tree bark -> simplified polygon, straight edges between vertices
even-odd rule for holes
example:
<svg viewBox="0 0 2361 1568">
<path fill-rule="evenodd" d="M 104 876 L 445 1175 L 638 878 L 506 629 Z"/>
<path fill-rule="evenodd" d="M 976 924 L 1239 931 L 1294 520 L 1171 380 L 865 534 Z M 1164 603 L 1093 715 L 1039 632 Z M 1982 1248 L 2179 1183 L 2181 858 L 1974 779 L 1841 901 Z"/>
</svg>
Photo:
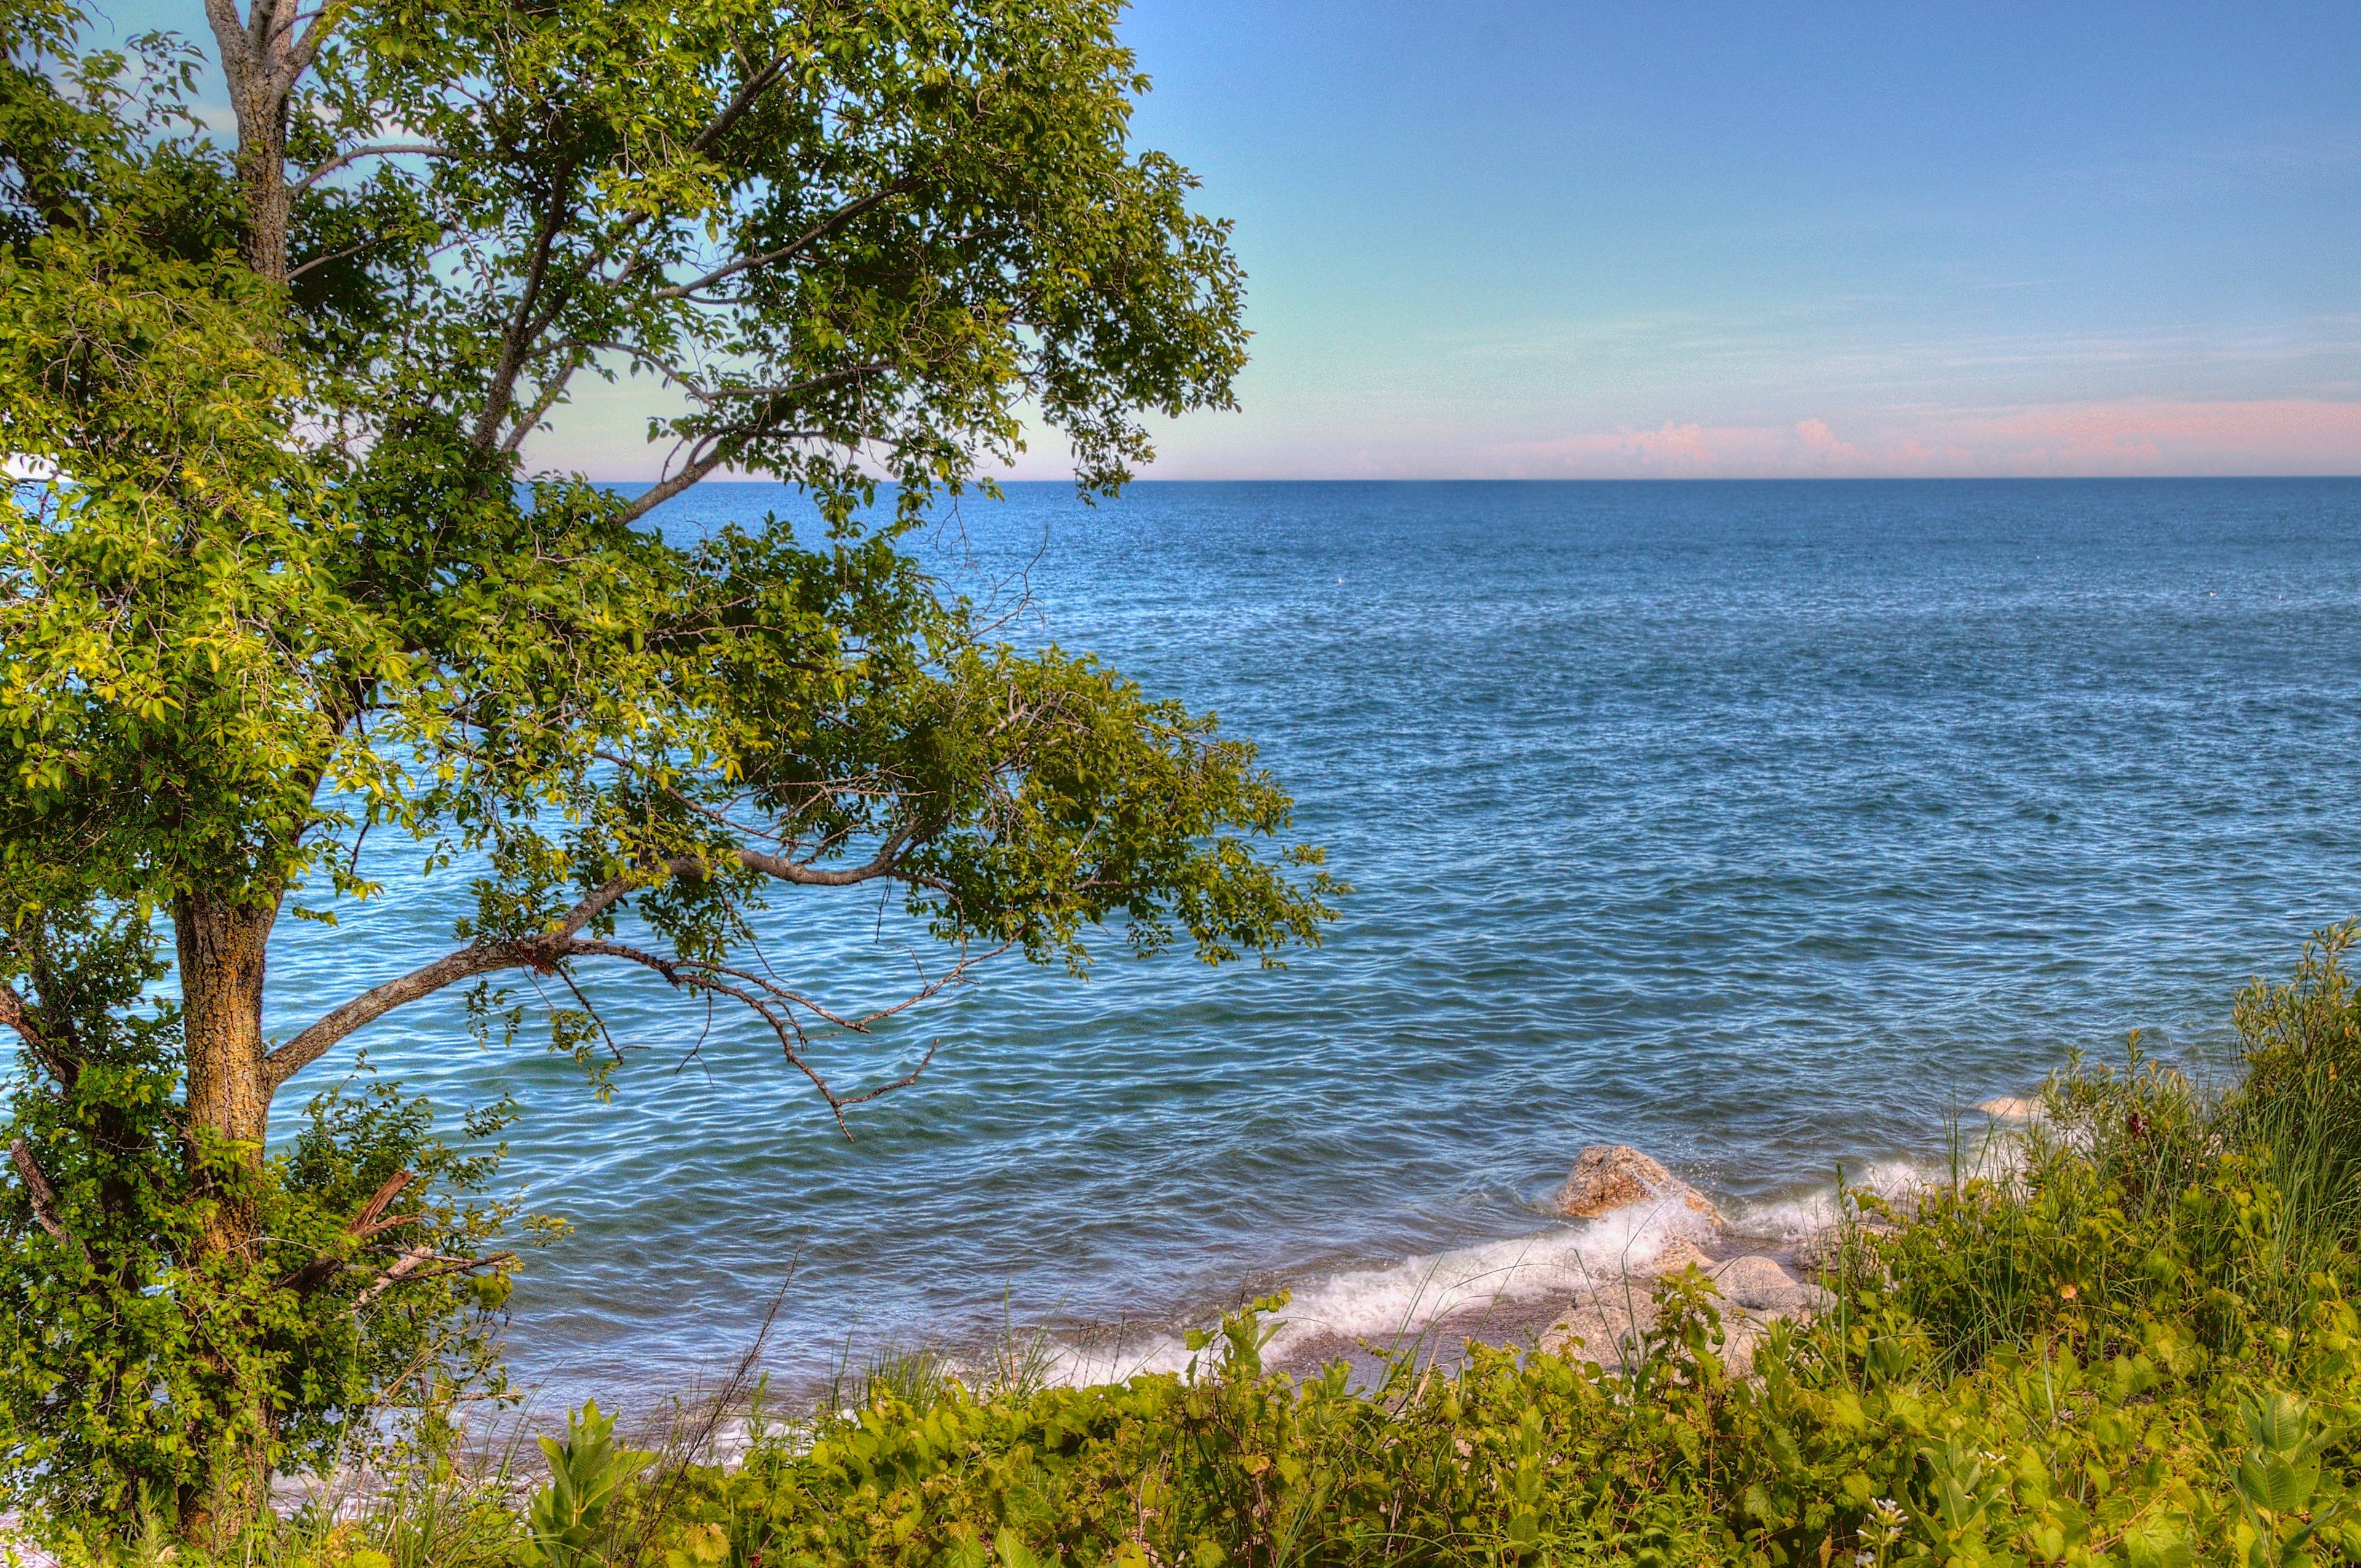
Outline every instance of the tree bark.
<svg viewBox="0 0 2361 1568">
<path fill-rule="evenodd" d="M 257 1222 L 254 1200 L 262 1174 L 271 1091 L 261 1026 L 266 948 L 280 901 L 272 894 L 234 896 L 202 888 L 176 898 L 173 910 L 181 989 L 186 1110 L 193 1190 L 213 1198 L 192 1264 L 226 1280 L 256 1264 Z M 241 17 L 236 0 L 205 0 L 237 126 L 236 168 L 245 208 L 241 258 L 262 280 L 282 288 L 288 280 L 291 195 L 285 175 L 288 93 L 318 46 L 317 27 L 296 38 L 299 19 L 290 0 L 252 0 Z M 181 1534 L 222 1551 L 233 1544 L 269 1502 L 277 1417 L 269 1387 L 253 1386 L 251 1365 L 225 1357 L 214 1361 L 220 1399 L 246 1429 L 226 1452 L 210 1453 L 209 1475 L 178 1498 Z M 228 1337 L 251 1339 L 257 1324 L 233 1327 Z"/>
<path fill-rule="evenodd" d="M 186 1096 L 191 1125 L 243 1147 L 245 1162 L 259 1169 L 262 1143 L 267 1135 L 269 1098 L 261 1022 L 266 947 L 276 916 L 275 901 L 239 902 L 201 890 L 177 899 L 174 911 L 181 992 L 187 1071 Z"/>
<path fill-rule="evenodd" d="M 252 1266 L 257 1230 L 253 1184 L 261 1178 L 270 1097 L 260 1023 L 267 942 L 277 915 L 276 900 L 239 900 L 200 890 L 175 899 L 174 918 L 181 995 L 188 1146 L 193 1190 L 213 1196 L 192 1265 L 224 1278 Z M 248 1434 L 228 1453 L 215 1454 L 206 1484 L 185 1490 L 179 1508 L 183 1536 L 222 1547 L 230 1544 L 267 1503 L 275 1415 L 268 1387 L 247 1387 L 247 1368 L 223 1359 L 214 1365 L 226 1408 L 248 1419 Z"/>
<path fill-rule="evenodd" d="M 248 217 L 242 258 L 253 271 L 277 285 L 287 282 L 291 197 L 285 176 L 284 97 L 274 104 L 253 106 L 258 135 L 246 132 L 248 117 L 246 105 L 240 105 L 238 115 L 241 130 L 238 167 Z"/>
</svg>

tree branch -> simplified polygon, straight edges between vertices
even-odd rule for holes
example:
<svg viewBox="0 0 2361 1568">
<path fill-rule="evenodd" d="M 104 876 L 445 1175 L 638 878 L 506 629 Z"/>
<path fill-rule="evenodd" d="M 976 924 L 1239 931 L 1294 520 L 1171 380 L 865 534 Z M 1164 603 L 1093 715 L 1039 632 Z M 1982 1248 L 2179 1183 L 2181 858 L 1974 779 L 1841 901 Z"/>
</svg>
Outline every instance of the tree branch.
<svg viewBox="0 0 2361 1568">
<path fill-rule="evenodd" d="M 407 1250 L 356 1299 L 355 1308 L 363 1306 L 406 1277 L 415 1282 L 442 1277 L 449 1275 L 514 1265 L 515 1254 L 503 1252 L 478 1257 L 454 1257 L 438 1255 L 431 1248 L 421 1245 Z M 416 1272 L 422 1264 L 434 1263 L 440 1266 L 425 1272 Z"/>
<path fill-rule="evenodd" d="M 204 10 L 215 40 L 219 59 L 234 104 L 244 91 L 249 68 L 251 52 L 245 27 L 237 13 L 236 0 L 205 0 Z"/>
<path fill-rule="evenodd" d="M 692 488 L 724 461 L 718 438 L 709 434 L 698 442 L 680 471 L 659 481 L 625 508 L 619 516 L 619 521 L 625 523 L 636 521 L 666 501 Z"/>
<path fill-rule="evenodd" d="M 743 258 L 719 267 L 691 282 L 671 285 L 655 291 L 657 298 L 684 299 L 740 272 L 787 259 L 858 216 L 897 195 L 907 192 L 920 183 L 917 176 L 906 176 L 870 194 L 840 207 L 791 241 L 769 252 Z"/>
<path fill-rule="evenodd" d="M 619 957 L 641 962 L 676 980 L 668 962 L 617 944 L 577 941 L 577 934 L 593 920 L 641 887 L 652 885 L 657 872 L 675 878 L 699 878 L 708 868 L 700 856 L 682 855 L 635 874 L 614 878 L 581 899 L 550 930 L 530 937 L 475 943 L 363 992 L 324 1015 L 264 1058 L 267 1088 L 272 1092 L 342 1039 L 385 1014 L 466 980 L 517 967 L 549 970 L 568 957 Z M 744 868 L 798 886 L 845 887 L 895 874 L 903 852 L 919 833 L 921 824 L 912 820 L 894 831 L 867 863 L 841 870 L 829 870 L 741 846 L 734 856 Z"/>
<path fill-rule="evenodd" d="M 466 980 L 511 968 L 545 962 L 541 941 L 526 940 L 474 944 L 366 992 L 327 1014 L 264 1058 L 266 1085 L 271 1092 L 343 1038 L 386 1014 Z"/>
<path fill-rule="evenodd" d="M 782 77 L 789 57 L 776 56 L 765 66 L 748 79 L 730 103 L 689 144 L 692 151 L 702 152 L 729 130 Z"/>
<path fill-rule="evenodd" d="M 11 985 L 0 981 L 0 1024 L 13 1029 L 31 1049 L 46 1058 L 46 1043 L 32 1021 L 23 998 Z"/>
<path fill-rule="evenodd" d="M 70 1088 L 78 1080 L 80 1063 L 70 1057 L 61 1056 L 43 1032 L 35 1024 L 22 995 L 5 982 L 0 982 L 0 1024 L 15 1030 L 34 1059 L 39 1062 L 60 1084 Z"/>
<path fill-rule="evenodd" d="M 795 383 L 749 386 L 729 386 L 703 389 L 681 381 L 687 396 L 706 403 L 738 399 L 780 400 L 796 397 L 832 385 L 860 378 L 891 367 L 889 361 L 873 360 L 828 372 Z"/>
<path fill-rule="evenodd" d="M 324 176 L 368 157 L 408 155 L 446 158 L 452 156 L 450 150 L 436 144 L 408 143 L 374 145 L 357 148 L 326 160 L 304 175 L 288 189 L 291 199 L 300 194 Z"/>
<path fill-rule="evenodd" d="M 315 257 L 290 269 L 286 280 L 291 282 L 314 268 L 361 254 L 375 241 L 373 236 L 362 243 Z"/>
<path fill-rule="evenodd" d="M 37 1222 L 51 1237 L 60 1240 L 74 1240 L 78 1247 L 82 1245 L 64 1225 L 58 1213 L 59 1195 L 41 1169 L 27 1141 L 20 1135 L 10 1142 L 10 1156 L 28 1191 L 33 1213 Z"/>
<path fill-rule="evenodd" d="M 423 1264 L 434 1260 L 435 1255 L 431 1246 L 422 1244 L 406 1250 L 368 1287 L 360 1294 L 355 1305 L 365 1305 L 401 1278 Z"/>
<path fill-rule="evenodd" d="M 487 454 L 495 448 L 501 422 L 513 400 L 515 381 L 528 359 L 532 341 L 546 324 L 547 318 L 535 316 L 535 307 L 547 273 L 552 252 L 571 205 L 572 166 L 566 166 L 553 180 L 549 204 L 541 217 L 523 282 L 503 339 L 501 357 L 492 378 L 473 438 L 474 446 Z"/>
<path fill-rule="evenodd" d="M 388 1179 L 346 1224 L 346 1233 L 363 1241 L 411 1222 L 406 1217 L 389 1222 L 381 1220 L 384 1211 L 413 1179 L 413 1172 L 402 1168 Z M 306 1293 L 335 1274 L 343 1260 L 332 1254 L 315 1258 L 282 1281 L 285 1287 Z"/>
</svg>

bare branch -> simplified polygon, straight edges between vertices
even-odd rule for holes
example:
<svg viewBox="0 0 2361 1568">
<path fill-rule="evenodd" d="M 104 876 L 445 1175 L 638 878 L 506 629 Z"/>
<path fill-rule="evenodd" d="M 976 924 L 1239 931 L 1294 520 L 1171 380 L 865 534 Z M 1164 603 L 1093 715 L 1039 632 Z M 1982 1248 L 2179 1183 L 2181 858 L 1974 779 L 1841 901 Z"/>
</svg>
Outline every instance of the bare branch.
<svg viewBox="0 0 2361 1568">
<path fill-rule="evenodd" d="M 402 1168 L 386 1180 L 346 1224 L 346 1234 L 366 1240 L 412 1222 L 407 1216 L 389 1222 L 381 1219 L 385 1210 L 414 1179 L 412 1171 Z M 287 1277 L 282 1284 L 300 1292 L 310 1291 L 335 1273 L 342 1260 L 329 1254 L 313 1259 Z"/>
<path fill-rule="evenodd" d="M 289 188 L 290 198 L 300 194 L 325 176 L 369 157 L 411 155 L 441 158 L 453 157 L 451 150 L 435 144 L 421 143 L 401 143 L 366 146 L 355 148 L 326 160 L 308 172 Z"/>
<path fill-rule="evenodd" d="M 0 982 L 0 1023 L 13 1029 L 22 1040 L 27 1052 L 62 1085 L 71 1088 L 78 1080 L 81 1063 L 72 1056 L 66 1053 L 36 1025 L 22 995 L 5 982 Z"/>
<path fill-rule="evenodd" d="M 59 1195 L 41 1169 L 27 1141 L 20 1135 L 10 1142 L 9 1155 L 27 1190 L 35 1219 L 44 1231 L 57 1240 L 74 1239 L 60 1217 L 58 1212 Z"/>
<path fill-rule="evenodd" d="M 0 981 L 0 1023 L 14 1030 L 32 1050 L 46 1056 L 46 1041 L 33 1023 L 22 996 L 10 985 Z"/>
<path fill-rule="evenodd" d="M 899 194 L 906 193 L 921 183 L 917 176 L 906 176 L 835 210 L 785 245 L 758 255 L 741 258 L 714 269 L 693 281 L 674 285 L 656 291 L 656 298 L 686 298 L 741 272 L 788 259 L 863 214 Z"/>
<path fill-rule="evenodd" d="M 427 1263 L 434 1260 L 434 1252 L 431 1246 L 421 1244 L 407 1249 L 368 1286 L 365 1288 L 357 1299 L 356 1305 L 365 1305 L 401 1277 Z"/>
<path fill-rule="evenodd" d="M 369 1234 L 380 1228 L 379 1221 L 386 1209 L 403 1190 L 414 1179 L 413 1173 L 407 1169 L 397 1171 L 384 1182 L 348 1224 L 348 1229 L 357 1234 Z"/>
<path fill-rule="evenodd" d="M 290 269 L 286 277 L 290 282 L 316 267 L 356 256 L 366 250 L 374 240 L 374 236 L 371 240 L 313 258 Z"/>
<path fill-rule="evenodd" d="M 356 1309 L 368 1303 L 405 1277 L 413 1283 L 488 1268 L 497 1268 L 516 1264 L 516 1255 L 505 1252 L 490 1254 L 479 1257 L 443 1256 L 424 1247 L 412 1247 L 355 1299 Z M 430 1262 L 437 1266 L 422 1270 L 420 1266 Z"/>
<path fill-rule="evenodd" d="M 745 867 L 775 879 L 800 885 L 833 887 L 852 886 L 893 874 L 898 867 L 901 853 L 918 834 L 920 824 L 914 819 L 895 829 L 870 861 L 860 866 L 840 871 L 827 870 L 810 864 L 742 847 L 738 851 L 738 858 Z"/>
<path fill-rule="evenodd" d="M 383 1015 L 464 981 L 518 967 L 551 972 L 565 959 L 576 957 L 614 957 L 652 968 L 676 985 L 702 970 L 616 943 L 577 939 L 585 927 L 634 892 L 664 878 L 697 879 L 706 875 L 709 864 L 699 855 L 682 855 L 630 875 L 613 878 L 583 898 L 549 929 L 527 938 L 478 941 L 363 992 L 328 1013 L 266 1056 L 264 1065 L 267 1082 L 272 1092 L 342 1039 Z M 904 851 L 921 831 L 915 819 L 891 833 L 870 860 L 858 867 L 832 870 L 742 847 L 734 851 L 739 863 L 751 871 L 797 885 L 843 887 L 896 875 Z M 845 1022 L 803 998 L 778 995 L 837 1024 Z"/>
</svg>

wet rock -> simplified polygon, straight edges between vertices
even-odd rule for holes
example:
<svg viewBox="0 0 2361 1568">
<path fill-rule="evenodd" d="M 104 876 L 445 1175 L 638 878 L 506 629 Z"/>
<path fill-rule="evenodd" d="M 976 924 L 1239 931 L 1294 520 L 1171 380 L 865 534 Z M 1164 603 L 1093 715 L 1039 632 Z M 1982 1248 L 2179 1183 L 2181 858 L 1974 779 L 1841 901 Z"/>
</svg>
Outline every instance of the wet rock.
<svg viewBox="0 0 2361 1568">
<path fill-rule="evenodd" d="M 1841 1258 L 1848 1229 L 1847 1224 L 1830 1223 L 1813 1232 L 1795 1246 L 1796 1266 L 1806 1274 L 1816 1276 L 1834 1269 Z M 1870 1237 L 1890 1234 L 1895 1228 L 1888 1222 L 1872 1217 L 1853 1219 L 1849 1228 L 1856 1236 Z"/>
<path fill-rule="evenodd" d="M 1675 1239 L 1649 1257 L 1625 1268 L 1588 1278 L 1564 1314 L 1543 1333 L 1540 1348 L 1554 1354 L 1573 1354 L 1612 1367 L 1626 1367 L 1656 1315 L 1653 1292 L 1656 1280 L 1693 1266 L 1711 1269 L 1712 1260 L 1691 1243 Z"/>
<path fill-rule="evenodd" d="M 2038 1118 L 2040 1109 L 2039 1101 L 2018 1097 L 1998 1097 L 1979 1102 L 1975 1109 L 1995 1120 L 2018 1123 L 2028 1123 Z"/>
<path fill-rule="evenodd" d="M 1626 1278 L 1581 1294 L 1540 1338 L 1541 1350 L 1591 1362 L 1611 1370 L 1629 1370 L 1658 1315 L 1653 1288 L 1659 1279 L 1694 1263 L 1712 1280 L 1719 1296 L 1725 1339 L 1722 1354 L 1725 1365 L 1733 1376 L 1747 1373 L 1763 1335 L 1773 1322 L 1805 1322 L 1834 1301 L 1823 1288 L 1796 1279 L 1771 1257 L 1754 1255 L 1719 1261 L 1703 1260 L 1689 1247 L 1686 1256 Z"/>
<path fill-rule="evenodd" d="M 1719 1224 L 1719 1216 L 1709 1201 L 1674 1176 L 1653 1158 L 1627 1146 L 1593 1146 L 1581 1150 L 1568 1177 L 1554 1198 L 1557 1212 L 1568 1217 L 1592 1218 L 1640 1203 L 1677 1203 Z"/>
</svg>

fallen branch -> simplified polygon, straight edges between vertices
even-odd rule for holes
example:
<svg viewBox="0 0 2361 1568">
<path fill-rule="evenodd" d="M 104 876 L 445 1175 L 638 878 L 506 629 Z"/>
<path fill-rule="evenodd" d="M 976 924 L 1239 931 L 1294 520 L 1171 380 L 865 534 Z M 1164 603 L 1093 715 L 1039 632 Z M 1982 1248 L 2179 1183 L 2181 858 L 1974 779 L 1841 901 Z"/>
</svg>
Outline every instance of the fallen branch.
<svg viewBox="0 0 2361 1568">
<path fill-rule="evenodd" d="M 401 1216 L 391 1220 L 382 1219 L 385 1210 L 415 1178 L 411 1170 L 400 1169 L 388 1179 L 346 1225 L 347 1234 L 364 1241 L 413 1221 L 412 1216 Z M 315 1288 L 335 1273 L 345 1260 L 332 1253 L 316 1257 L 281 1281 L 284 1287 L 304 1293 Z"/>
<path fill-rule="evenodd" d="M 515 1254 L 504 1252 L 487 1255 L 480 1257 L 447 1256 L 437 1254 L 431 1246 L 422 1244 L 409 1248 L 358 1296 L 355 1307 L 363 1306 L 403 1278 L 417 1282 L 487 1268 L 496 1268 L 517 1262 Z M 423 1266 L 432 1263 L 440 1266 L 422 1272 Z"/>
<path fill-rule="evenodd" d="M 374 1281 L 361 1292 L 355 1305 L 365 1305 L 401 1277 L 434 1257 L 434 1248 L 421 1244 L 409 1248 Z"/>
</svg>

